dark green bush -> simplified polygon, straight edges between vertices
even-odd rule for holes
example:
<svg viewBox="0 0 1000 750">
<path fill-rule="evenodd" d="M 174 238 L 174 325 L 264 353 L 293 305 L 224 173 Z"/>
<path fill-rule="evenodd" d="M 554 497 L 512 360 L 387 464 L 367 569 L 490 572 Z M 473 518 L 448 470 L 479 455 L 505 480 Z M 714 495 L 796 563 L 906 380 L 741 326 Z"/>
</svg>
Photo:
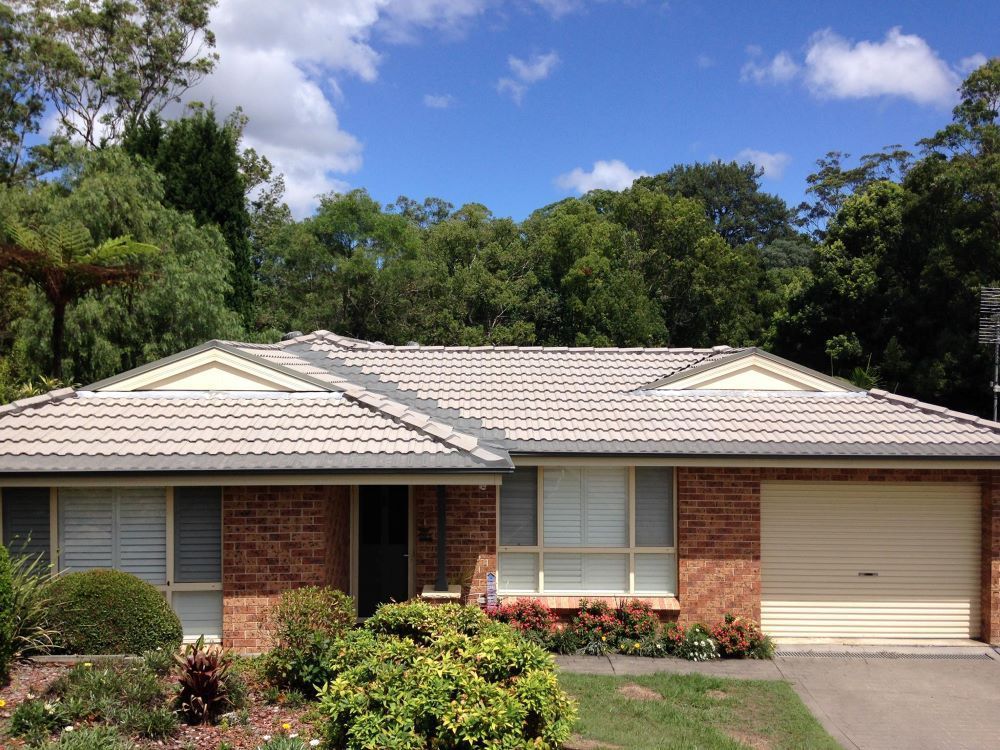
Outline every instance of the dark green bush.
<svg viewBox="0 0 1000 750">
<path fill-rule="evenodd" d="M 4 685 L 8 682 L 15 649 L 14 639 L 15 635 L 13 568 L 7 548 L 0 544 L 0 685 Z"/>
<path fill-rule="evenodd" d="M 181 624 L 161 593 L 151 585 L 130 574 L 112 570 L 93 570 L 58 576 L 48 587 L 49 605 L 48 616 L 51 626 L 58 632 L 59 646 L 64 652 L 82 654 L 138 654 L 158 648 L 173 651 L 179 648 L 182 638 Z"/>
<path fill-rule="evenodd" d="M 575 718 L 575 706 L 558 685 L 552 657 L 502 623 L 490 622 L 478 609 L 449 605 L 434 607 L 420 602 L 383 606 L 362 630 L 348 633 L 331 650 L 331 668 L 335 676 L 320 692 L 320 712 L 326 720 L 326 736 L 331 748 L 342 750 L 382 747 L 404 750 L 474 750 L 481 748 L 556 750 L 567 740 Z"/>
<path fill-rule="evenodd" d="M 354 625 L 356 619 L 354 600 L 343 592 L 327 587 L 305 587 L 284 592 L 269 615 L 275 643 L 273 648 L 264 658 L 264 671 L 269 680 L 282 687 L 314 696 L 317 688 L 329 679 L 328 654 L 332 643 Z"/>
</svg>

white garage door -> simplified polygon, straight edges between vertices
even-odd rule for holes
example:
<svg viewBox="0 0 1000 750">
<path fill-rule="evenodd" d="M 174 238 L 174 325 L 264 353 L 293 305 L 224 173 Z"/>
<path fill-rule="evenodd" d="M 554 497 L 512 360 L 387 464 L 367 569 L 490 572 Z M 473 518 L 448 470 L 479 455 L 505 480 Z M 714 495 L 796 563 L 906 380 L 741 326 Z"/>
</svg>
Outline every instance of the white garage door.
<svg viewBox="0 0 1000 750">
<path fill-rule="evenodd" d="M 761 489 L 761 531 L 762 629 L 776 638 L 973 638 L 979 635 L 981 495 L 979 485 L 918 483 L 894 484 L 830 482 L 763 482 Z"/>
</svg>

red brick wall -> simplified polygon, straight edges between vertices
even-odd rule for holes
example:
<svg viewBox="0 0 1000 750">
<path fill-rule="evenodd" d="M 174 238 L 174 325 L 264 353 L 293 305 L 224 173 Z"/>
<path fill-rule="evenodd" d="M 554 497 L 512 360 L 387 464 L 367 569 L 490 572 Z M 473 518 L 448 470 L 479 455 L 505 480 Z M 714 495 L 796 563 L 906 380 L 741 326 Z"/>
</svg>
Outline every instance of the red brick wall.
<svg viewBox="0 0 1000 750">
<path fill-rule="evenodd" d="M 727 612 L 760 620 L 760 494 L 759 473 L 757 469 L 681 467 L 677 469 L 678 567 L 678 598 L 680 602 L 680 622 L 685 625 L 696 622 L 715 623 Z"/>
<path fill-rule="evenodd" d="M 486 573 L 496 570 L 496 541 L 497 535 L 496 486 L 446 486 L 447 507 L 446 544 L 448 584 L 463 583 L 463 600 L 474 604 L 480 595 L 485 595 Z M 415 589 L 418 596 L 425 585 L 434 585 L 436 581 L 437 559 L 437 543 L 436 486 L 414 486 L 413 491 L 416 534 L 415 545 Z"/>
<path fill-rule="evenodd" d="M 983 640 L 1000 644 L 1000 473 L 967 470 L 881 469 L 737 468 L 680 467 L 678 471 L 678 549 L 680 621 L 686 624 L 699 621 L 714 622 L 727 612 L 760 618 L 760 482 L 775 480 L 803 481 L 934 482 L 983 482 L 983 575 L 982 594 Z"/>
<path fill-rule="evenodd" d="M 223 488 L 223 636 L 225 645 L 241 652 L 258 652 L 268 649 L 267 611 L 284 590 L 306 585 L 333 585 L 346 588 L 349 575 L 349 488 L 340 486 L 247 486 Z"/>
</svg>

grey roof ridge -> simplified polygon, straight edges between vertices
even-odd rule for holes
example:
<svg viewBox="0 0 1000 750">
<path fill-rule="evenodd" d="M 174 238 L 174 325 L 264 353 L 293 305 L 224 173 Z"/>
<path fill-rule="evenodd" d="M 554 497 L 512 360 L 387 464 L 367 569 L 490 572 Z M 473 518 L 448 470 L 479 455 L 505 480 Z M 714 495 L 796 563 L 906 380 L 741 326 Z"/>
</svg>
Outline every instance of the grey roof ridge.
<svg viewBox="0 0 1000 750">
<path fill-rule="evenodd" d="M 704 353 L 708 356 L 735 351 L 741 351 L 743 347 L 732 347 L 728 345 L 719 345 L 711 347 L 635 347 L 551 346 L 485 345 L 473 346 L 451 345 L 405 345 L 390 344 L 378 341 L 371 341 L 340 335 L 324 329 L 320 329 L 307 334 L 280 342 L 275 345 L 282 346 L 305 343 L 317 339 L 321 339 L 345 349 L 403 350 L 408 351 L 518 351 L 541 352 L 581 352 L 592 353 L 637 352 Z"/>
<path fill-rule="evenodd" d="M 1000 434 L 1000 424 L 974 415 L 956 411 L 940 406 L 921 401 L 917 399 L 896 394 L 880 389 L 871 389 L 866 392 L 871 397 L 899 404 L 925 413 L 944 417 L 958 422 L 988 429 L 994 433 Z"/>
<path fill-rule="evenodd" d="M 793 369 L 797 371 L 849 391 L 855 391 L 859 392 L 864 390 L 841 378 L 830 376 L 769 352 L 756 346 L 734 349 L 731 353 L 727 352 L 720 356 L 710 356 L 698 363 L 685 368 L 663 378 L 643 386 L 644 389 L 653 389 L 666 386 L 695 374 L 701 373 L 750 356 L 758 356 Z"/>
<path fill-rule="evenodd" d="M 457 430 L 451 425 L 443 421 L 435 419 L 406 405 L 352 383 L 345 381 L 345 385 L 340 386 L 346 398 L 364 407 L 383 415 L 407 428 L 421 433 L 436 441 L 469 455 L 485 465 L 500 464 L 508 468 L 514 467 L 506 450 L 483 443 L 477 438 Z"/>
<path fill-rule="evenodd" d="M 58 402 L 76 396 L 76 389 L 69 387 L 59 388 L 46 393 L 17 400 L 4 405 L 0 405 L 0 416 L 16 413 L 50 403 Z"/>
</svg>

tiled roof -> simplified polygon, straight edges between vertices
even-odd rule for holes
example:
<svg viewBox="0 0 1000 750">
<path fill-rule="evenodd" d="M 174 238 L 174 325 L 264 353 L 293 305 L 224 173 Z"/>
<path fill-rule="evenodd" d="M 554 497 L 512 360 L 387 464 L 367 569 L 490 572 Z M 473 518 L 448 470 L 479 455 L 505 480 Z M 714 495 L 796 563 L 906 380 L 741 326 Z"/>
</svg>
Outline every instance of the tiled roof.
<svg viewBox="0 0 1000 750">
<path fill-rule="evenodd" d="M 724 347 L 709 349 L 601 349 L 521 347 L 399 347 L 360 342 L 319 332 L 299 339 L 253 350 L 254 354 L 331 382 L 347 381 L 417 409 L 489 443 L 517 453 L 635 453 L 685 455 L 951 457 L 1000 457 L 1000 429 L 993 423 L 880 391 L 831 393 L 792 392 L 780 393 L 652 390 L 647 385 L 738 351 Z"/>
<path fill-rule="evenodd" d="M 484 470 L 509 466 L 504 453 L 480 450 L 475 440 L 449 430 L 434 435 L 428 419 L 421 429 L 337 393 L 283 394 L 184 394 L 76 393 L 64 391 L 8 405 L 0 410 L 0 472 L 41 472 L 106 470 L 129 471 L 286 471 L 360 471 L 384 469 L 449 469 Z"/>
<path fill-rule="evenodd" d="M 735 349 L 586 349 L 526 347 L 439 347 L 393 346 L 347 338 L 321 331 L 274 344 L 209 342 L 289 373 L 308 375 L 317 390 L 304 393 L 57 392 L 0 407 L 0 472 L 93 471 L 256 471 L 509 470 L 509 454 L 578 454 L 746 457 L 975 458 L 1000 459 L 1000 429 L 993 423 L 880 391 L 788 392 L 681 390 L 650 387 L 676 374 L 733 358 Z"/>
</svg>

